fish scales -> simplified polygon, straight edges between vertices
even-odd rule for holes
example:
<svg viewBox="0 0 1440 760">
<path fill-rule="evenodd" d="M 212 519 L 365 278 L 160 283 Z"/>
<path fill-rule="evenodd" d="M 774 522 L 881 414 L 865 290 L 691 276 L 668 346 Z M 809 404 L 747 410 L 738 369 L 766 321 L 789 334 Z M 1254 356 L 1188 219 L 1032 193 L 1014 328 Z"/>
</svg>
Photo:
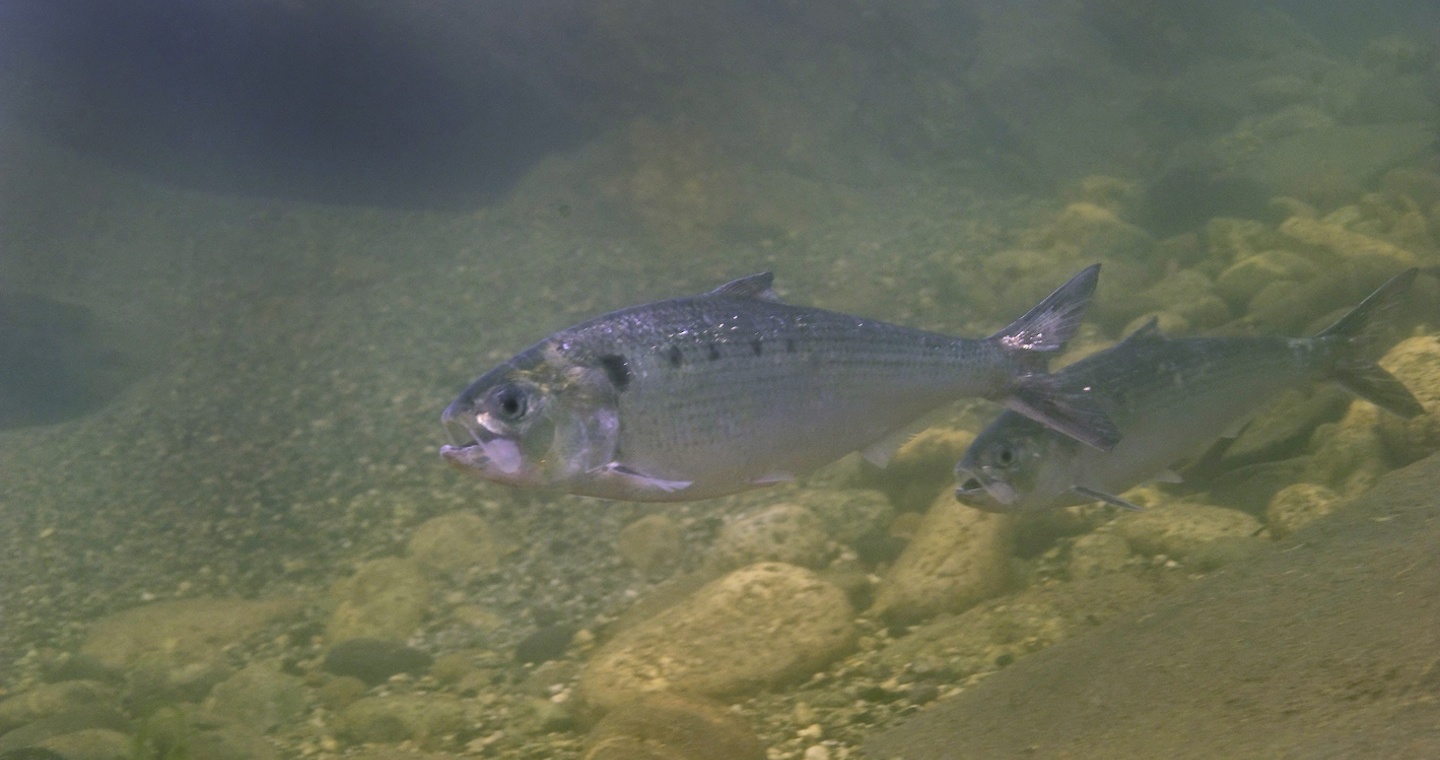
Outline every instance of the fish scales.
<svg viewBox="0 0 1440 760">
<path fill-rule="evenodd" d="M 1088 393 L 1058 392 L 1043 371 L 1044 362 L 1073 334 L 1094 287 L 1097 269 L 1091 266 L 996 336 L 984 339 L 958 338 L 854 316 L 778 302 L 769 289 L 769 274 L 743 278 L 705 294 L 622 309 L 560 331 L 475 380 L 441 416 L 455 444 L 442 448 L 442 455 L 453 464 L 499 482 L 609 498 L 666 501 L 706 498 L 794 478 L 851 451 L 870 447 L 936 407 L 968 395 L 1000 400 L 1101 447 L 1113 445 L 1116 431 L 1091 404 Z"/>
<path fill-rule="evenodd" d="M 1284 390 L 1329 379 L 1399 415 L 1414 416 L 1424 409 L 1402 384 L 1369 359 L 1383 338 L 1376 319 L 1394 308 L 1417 274 L 1412 268 L 1394 277 L 1338 322 L 1310 339 L 1267 336 L 1169 339 L 1160 334 L 1153 321 L 1112 348 L 1086 358 L 1056 373 L 1064 386 L 1096 388 L 1094 402 L 1123 432 L 1122 440 L 1106 452 L 1080 447 L 1021 416 L 1006 412 L 980 433 L 956 466 L 957 499 L 990 511 L 1032 511 L 1100 501 L 1127 508 L 1136 508 L 1116 495 L 1156 475 L 1237 429 Z"/>
</svg>

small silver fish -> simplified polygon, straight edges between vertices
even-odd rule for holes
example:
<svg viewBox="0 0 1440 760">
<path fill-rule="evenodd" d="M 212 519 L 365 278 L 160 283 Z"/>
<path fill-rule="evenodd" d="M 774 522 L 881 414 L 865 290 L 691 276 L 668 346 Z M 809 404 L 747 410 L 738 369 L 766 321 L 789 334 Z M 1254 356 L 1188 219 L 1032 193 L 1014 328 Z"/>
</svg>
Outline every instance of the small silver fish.
<svg viewBox="0 0 1440 760">
<path fill-rule="evenodd" d="M 1401 382 L 1368 358 L 1380 340 L 1377 317 L 1396 307 L 1415 279 L 1417 269 L 1400 272 L 1333 325 L 1311 338 L 1259 337 L 1165 338 L 1153 320 L 1112 348 L 1086 358 L 1054 374 L 1066 388 L 1095 390 L 1095 400 L 1122 432 L 1122 440 L 1109 452 L 1078 446 L 1019 415 L 1004 412 L 978 436 L 956 466 L 957 498 L 970 506 L 992 512 L 1028 512 L 1101 501 L 1126 509 L 1139 509 L 1116 495 L 1136 485 L 1166 475 L 1168 467 L 1224 436 L 1231 435 L 1282 391 L 1322 380 L 1333 381 L 1390 412 L 1409 418 L 1425 411 Z"/>
<path fill-rule="evenodd" d="M 986 339 L 957 338 L 833 312 L 781 303 L 772 291 L 770 272 L 744 277 L 704 294 L 618 310 L 556 333 L 475 380 L 441 415 L 452 442 L 440 450 L 444 460 L 487 479 L 516 486 L 551 488 L 574 494 L 635 501 L 681 501 L 707 498 L 794 479 L 849 452 L 870 447 L 871 461 L 884 460 L 888 441 L 928 411 L 968 395 L 997 400 L 1091 446 L 1112 447 L 1119 436 L 1083 390 L 1060 392 L 1043 367 L 1074 333 L 1096 285 L 1099 266 L 1086 269 L 1004 330 Z"/>
</svg>

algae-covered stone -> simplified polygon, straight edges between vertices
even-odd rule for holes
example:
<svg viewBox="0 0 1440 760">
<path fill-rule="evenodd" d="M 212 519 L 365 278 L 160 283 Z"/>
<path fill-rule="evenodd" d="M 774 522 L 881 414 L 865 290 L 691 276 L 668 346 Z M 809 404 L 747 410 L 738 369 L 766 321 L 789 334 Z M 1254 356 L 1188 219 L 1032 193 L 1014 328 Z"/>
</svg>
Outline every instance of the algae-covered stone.
<svg viewBox="0 0 1440 760">
<path fill-rule="evenodd" d="M 454 697 L 440 694 L 420 695 L 416 694 L 363 698 L 349 705 L 336 716 L 335 727 L 336 735 L 352 743 L 384 742 L 389 743 L 412 741 L 426 747 L 434 747 L 447 735 L 458 733 L 466 728 L 469 723 L 463 703 Z"/>
<path fill-rule="evenodd" d="M 327 625 L 327 637 L 337 642 L 355 638 L 403 640 L 409 637 L 420 624 L 429 602 L 430 586 L 415 561 L 393 557 L 373 560 L 361 564 L 353 576 L 337 583 L 333 592 L 337 605 Z"/>
<path fill-rule="evenodd" d="M 738 715 L 722 706 L 692 698 L 671 694 L 658 693 L 641 696 L 618 705 L 596 724 L 587 737 L 586 760 L 764 760 L 767 755 L 757 736 Z"/>
<path fill-rule="evenodd" d="M 862 536 L 885 529 L 894 518 L 895 508 L 882 492 L 866 488 L 829 489 L 823 488 L 807 488 L 794 495 L 791 501 L 804 507 L 819 518 L 830 538 L 841 544 L 852 545 Z"/>
<path fill-rule="evenodd" d="M 268 665 L 254 664 L 243 669 L 225 681 L 215 686 L 206 701 L 206 709 L 262 733 L 266 733 L 292 721 L 303 712 L 309 700 L 309 693 L 300 678 L 283 673 Z"/>
<path fill-rule="evenodd" d="M 862 483 L 885 493 L 899 510 L 920 511 L 927 507 L 936 493 L 953 479 L 953 468 L 975 438 L 973 431 L 944 427 L 936 427 L 924 430 L 903 444 L 882 468 L 873 468 L 862 473 Z"/>
<path fill-rule="evenodd" d="M 893 622 L 915 622 L 943 612 L 958 612 L 1003 591 L 1009 580 L 1010 557 L 1013 545 L 1014 517 L 985 512 L 960 505 L 948 491 L 936 498 L 912 540 L 882 579 L 871 612 Z"/>
<path fill-rule="evenodd" d="M 1318 220 L 1299 217 L 1292 217 L 1280 225 L 1280 232 L 1298 242 L 1325 249 L 1348 263 L 1367 263 L 1393 272 L 1416 264 L 1415 255 L 1408 250 L 1378 238 L 1351 231 L 1340 225 L 1326 220 Z"/>
<path fill-rule="evenodd" d="M 1076 537 L 1069 549 L 1067 568 L 1070 578 L 1088 578 L 1118 572 L 1124 569 L 1130 557 L 1129 543 L 1122 537 L 1108 533 L 1094 533 Z"/>
<path fill-rule="evenodd" d="M 487 571 L 495 569 L 509 550 L 504 540 L 498 536 L 481 517 L 467 512 L 456 512 L 429 519 L 417 528 L 407 545 L 407 554 L 424 570 L 432 575 L 444 577 L 470 570 Z"/>
<path fill-rule="evenodd" d="M 1049 238 L 1053 246 L 1073 253 L 1082 260 L 1117 259 L 1143 260 L 1154 249 L 1155 240 L 1148 232 L 1119 218 L 1114 212 L 1102 206 L 1086 202 L 1077 202 L 1069 205 L 1056 216 L 1049 231 Z"/>
<path fill-rule="evenodd" d="M 1377 426 L 1380 438 L 1389 454 L 1401 465 L 1416 461 L 1440 449 L 1440 340 L 1432 336 L 1421 336 L 1408 339 L 1395 346 L 1381 359 L 1380 364 L 1398 378 L 1426 408 L 1426 414 L 1408 420 L 1387 414 L 1377 417 Z"/>
<path fill-rule="evenodd" d="M 49 757 L 67 760 L 132 760 L 136 757 L 133 740 L 122 732 L 106 729 L 88 729 L 45 739 L 35 744 L 34 749 L 48 751 L 52 755 L 32 754 L 15 754 L 16 758 L 33 757 L 38 759 Z"/>
<path fill-rule="evenodd" d="M 1382 418 L 1394 416 L 1367 402 L 1352 403 L 1344 416 L 1337 423 L 1320 425 L 1312 436 L 1311 447 L 1313 453 L 1309 480 L 1326 484 L 1343 494 L 1352 496 L 1371 487 L 1389 468 L 1385 448 L 1378 429 Z"/>
<path fill-rule="evenodd" d="M 296 616 L 304 607 L 300 601 L 292 599 L 249 600 L 212 598 L 195 598 L 153 604 L 126 610 L 103 619 L 95 624 L 81 649 L 82 654 L 93 657 L 109 668 L 126 669 L 143 659 L 162 660 L 176 667 L 223 662 L 226 648 L 262 631 L 276 622 Z"/>
<path fill-rule="evenodd" d="M 665 691 L 715 697 L 743 694 L 808 676 L 848 650 L 854 643 L 853 611 L 843 592 L 806 569 L 779 563 L 760 563 L 736 571 L 702 586 L 694 595 L 621 632 L 595 652 L 581 674 L 579 692 L 590 707 L 604 711 L 646 692 Z"/>
<path fill-rule="evenodd" d="M 1151 507 L 1142 512 L 1121 515 L 1114 523 L 1115 533 L 1126 539 L 1135 552 L 1146 555 L 1164 555 L 1176 558 L 1184 558 L 1209 542 L 1228 537 L 1247 537 L 1255 535 L 1261 528 L 1260 522 L 1250 515 L 1236 510 L 1202 504 L 1172 503 Z"/>
<path fill-rule="evenodd" d="M 1316 273 L 1315 264 L 1308 258 L 1292 252 L 1281 250 L 1269 250 L 1242 259 L 1224 270 L 1216 279 L 1215 286 L 1217 293 L 1228 302 L 1237 306 L 1243 306 L 1267 285 L 1282 280 L 1306 280 Z"/>
<path fill-rule="evenodd" d="M 781 562 L 811 568 L 818 568 L 826 564 L 830 554 L 830 541 L 824 526 L 816 515 L 801 505 L 781 502 L 739 515 L 727 521 L 720 531 L 706 564 L 711 570 L 723 571 L 763 561 Z"/>
<path fill-rule="evenodd" d="M 680 525 L 674 518 L 663 514 L 653 514 L 641 518 L 624 527 L 617 537 L 616 550 L 626 562 L 644 573 L 654 573 L 674 567 L 680 558 L 682 547 Z"/>
<path fill-rule="evenodd" d="M 43 684 L 0 701 L 0 734 L 4 734 L 20 726 L 60 713 L 89 708 L 118 706 L 118 698 L 114 689 L 102 683 L 90 681 L 67 681 L 53 684 Z"/>
<path fill-rule="evenodd" d="M 1266 522 L 1272 536 L 1277 539 L 1284 538 L 1309 523 L 1332 512 L 1343 499 L 1340 494 L 1327 487 L 1312 483 L 1295 483 L 1283 489 L 1273 497 L 1266 511 Z"/>
</svg>

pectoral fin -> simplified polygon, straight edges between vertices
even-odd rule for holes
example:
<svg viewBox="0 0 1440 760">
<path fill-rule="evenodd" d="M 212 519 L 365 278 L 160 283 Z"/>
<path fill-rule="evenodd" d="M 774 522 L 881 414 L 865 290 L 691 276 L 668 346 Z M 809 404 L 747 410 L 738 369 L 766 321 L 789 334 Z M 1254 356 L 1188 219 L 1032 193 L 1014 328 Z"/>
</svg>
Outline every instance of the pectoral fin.
<svg viewBox="0 0 1440 760">
<path fill-rule="evenodd" d="M 626 483 L 627 487 L 641 493 L 674 493 L 690 486 L 694 481 L 670 480 L 647 475 L 619 462 L 611 462 L 592 471 L 595 476 L 612 479 L 618 479 Z"/>
<path fill-rule="evenodd" d="M 1143 511 L 1142 507 L 1117 496 L 1083 486 L 1075 485 L 1070 489 L 1075 493 L 1089 499 L 1106 503 L 1116 507 L 1130 511 Z"/>
</svg>

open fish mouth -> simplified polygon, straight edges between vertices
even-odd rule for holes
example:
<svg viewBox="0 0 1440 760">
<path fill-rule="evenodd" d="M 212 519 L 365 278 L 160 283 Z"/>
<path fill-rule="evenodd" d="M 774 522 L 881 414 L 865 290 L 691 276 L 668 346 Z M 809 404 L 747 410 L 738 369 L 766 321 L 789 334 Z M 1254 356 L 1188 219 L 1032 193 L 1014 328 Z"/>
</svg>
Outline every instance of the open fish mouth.
<svg viewBox="0 0 1440 760">
<path fill-rule="evenodd" d="M 982 507 L 987 503 L 1006 505 L 1014 503 L 1019 496 L 1013 487 L 1007 483 L 980 475 L 968 474 L 968 476 L 962 476 L 955 490 L 955 498 L 964 503 Z"/>
<path fill-rule="evenodd" d="M 516 441 L 498 436 L 483 426 L 468 410 L 458 409 L 453 405 L 442 414 L 442 424 L 451 443 L 440 448 L 440 455 L 445 461 L 459 468 L 510 475 L 518 474 L 524 463 L 523 455 Z"/>
</svg>

